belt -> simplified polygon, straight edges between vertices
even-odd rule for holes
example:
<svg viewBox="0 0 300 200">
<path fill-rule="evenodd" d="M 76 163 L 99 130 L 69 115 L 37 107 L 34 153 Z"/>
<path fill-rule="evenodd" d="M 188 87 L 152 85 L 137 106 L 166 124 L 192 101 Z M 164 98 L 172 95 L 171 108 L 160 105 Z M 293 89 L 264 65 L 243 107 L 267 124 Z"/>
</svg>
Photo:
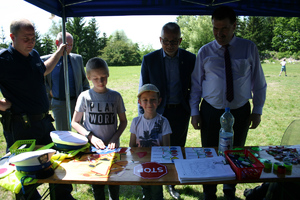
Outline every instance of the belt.
<svg viewBox="0 0 300 200">
<path fill-rule="evenodd" d="M 44 113 L 36 115 L 25 115 L 27 114 L 23 115 L 13 115 L 13 119 L 17 121 L 23 121 L 25 120 L 24 117 L 28 117 L 31 121 L 38 121 L 44 119 L 48 114 L 48 112 Z"/>
<path fill-rule="evenodd" d="M 60 99 L 61 98 L 52 97 L 53 99 L 61 101 L 66 101 L 66 98 Z M 71 99 L 69 100 L 73 100 L 77 98 L 74 96 L 69 98 Z"/>
<path fill-rule="evenodd" d="M 182 105 L 180 104 L 166 104 L 165 108 L 169 109 L 176 108 L 180 107 Z"/>
</svg>

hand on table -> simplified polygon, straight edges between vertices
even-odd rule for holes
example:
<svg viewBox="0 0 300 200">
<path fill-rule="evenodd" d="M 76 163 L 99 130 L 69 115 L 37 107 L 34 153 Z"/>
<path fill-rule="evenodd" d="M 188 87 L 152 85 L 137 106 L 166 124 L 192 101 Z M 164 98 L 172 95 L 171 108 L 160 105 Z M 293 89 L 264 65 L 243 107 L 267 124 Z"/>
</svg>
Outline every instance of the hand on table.
<svg viewBox="0 0 300 200">
<path fill-rule="evenodd" d="M 98 149 L 105 149 L 106 147 L 103 141 L 97 137 L 93 135 L 92 136 L 90 140 L 90 141 L 94 146 L 95 147 Z"/>
<path fill-rule="evenodd" d="M 116 143 L 109 143 L 107 148 L 110 149 L 115 149 L 116 147 Z"/>
</svg>

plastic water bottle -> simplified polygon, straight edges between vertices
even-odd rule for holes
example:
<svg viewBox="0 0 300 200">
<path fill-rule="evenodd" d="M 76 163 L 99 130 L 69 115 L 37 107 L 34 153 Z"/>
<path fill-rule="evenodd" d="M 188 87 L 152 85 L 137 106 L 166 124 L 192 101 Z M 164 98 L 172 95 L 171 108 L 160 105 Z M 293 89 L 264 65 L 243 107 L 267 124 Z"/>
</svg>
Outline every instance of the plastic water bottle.
<svg viewBox="0 0 300 200">
<path fill-rule="evenodd" d="M 221 127 L 219 134 L 219 142 L 218 151 L 219 155 L 225 156 L 224 155 L 224 151 L 229 150 L 231 150 L 233 147 L 233 138 L 234 134 L 233 130 L 234 118 L 232 114 L 230 112 L 230 108 L 226 106 L 224 114 L 220 117 L 220 121 Z"/>
</svg>

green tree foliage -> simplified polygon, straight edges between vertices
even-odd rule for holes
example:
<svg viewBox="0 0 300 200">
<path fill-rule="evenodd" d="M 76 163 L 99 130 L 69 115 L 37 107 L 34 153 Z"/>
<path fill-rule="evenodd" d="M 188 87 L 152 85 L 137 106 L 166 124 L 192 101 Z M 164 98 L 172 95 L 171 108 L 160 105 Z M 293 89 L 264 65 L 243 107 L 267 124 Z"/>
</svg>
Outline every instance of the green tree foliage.
<svg viewBox="0 0 300 200">
<path fill-rule="evenodd" d="M 275 18 L 271 17 L 263 17 L 252 16 L 248 17 L 242 17 L 244 18 L 239 17 L 237 23 L 236 35 L 243 38 L 253 41 L 256 45 L 260 53 L 261 52 L 267 50 L 272 50 L 272 40 L 269 38 L 273 38 L 273 29 Z"/>
<path fill-rule="evenodd" d="M 211 17 L 209 16 L 181 16 L 177 17 L 177 24 L 181 27 L 181 34 L 183 41 L 182 39 L 181 47 L 191 52 L 196 54 L 201 47 L 206 44 L 214 40 L 214 38 L 212 30 Z"/>
<path fill-rule="evenodd" d="M 87 45 L 85 42 L 87 36 L 87 32 L 86 28 L 84 28 L 86 22 L 85 21 L 84 17 L 76 17 L 68 19 L 68 20 L 66 24 L 66 29 L 73 37 L 73 48 L 72 52 L 75 53 L 82 55 L 84 59 L 87 57 Z M 90 45 L 92 44 L 87 44 Z"/>
<path fill-rule="evenodd" d="M 246 25 L 246 20 L 244 20 L 244 17 L 237 17 L 237 24 L 235 32 L 235 35 L 238 37 L 244 38 L 243 37 L 246 33 L 246 27 L 245 29 Z"/>
<path fill-rule="evenodd" d="M 108 37 L 105 32 L 100 38 L 100 32 L 95 18 L 92 18 L 87 24 L 82 16 L 79 18 L 70 18 L 66 24 L 66 29 L 74 36 L 74 45 L 73 52 L 83 56 L 84 64 L 92 57 L 100 56 L 106 60 L 109 65 L 123 66 L 128 65 L 140 65 L 143 56 L 153 51 L 152 46 L 140 46 L 133 42 L 128 38 L 123 30 L 118 30 Z M 236 36 L 251 40 L 256 44 L 262 58 L 270 56 L 270 51 L 277 51 L 281 52 L 280 57 L 289 55 L 295 58 L 299 58 L 300 52 L 300 18 L 268 17 L 260 17 L 252 16 L 250 17 L 238 17 L 237 22 L 237 27 L 235 32 Z M 196 54 L 202 46 L 214 40 L 211 21 L 211 16 L 177 16 L 177 22 L 180 26 L 183 40 L 180 47 L 188 50 Z M 54 41 L 51 46 L 49 38 L 56 38 L 57 33 L 61 31 L 61 24 L 52 21 L 52 26 L 46 36 L 42 37 L 37 33 L 37 40 L 36 47 L 41 55 L 48 54 L 50 50 L 54 51 L 53 47 Z M 3 32 L 1 37 L 0 47 L 7 47 L 4 43 Z"/>
<path fill-rule="evenodd" d="M 53 42 L 53 41 L 50 36 L 51 35 L 46 34 L 43 38 L 42 36 L 41 42 L 41 46 L 43 53 L 43 55 L 47 55 L 52 53 L 56 48 L 56 47 Z"/>
<path fill-rule="evenodd" d="M 109 39 L 110 39 L 111 42 L 120 41 L 124 41 L 125 43 L 129 43 L 131 42 L 130 38 L 129 40 L 125 32 L 123 31 L 125 30 L 117 30 L 113 32 Z"/>
<path fill-rule="evenodd" d="M 45 54 L 44 54 L 43 50 L 41 46 L 42 46 L 42 39 L 40 34 L 38 30 L 37 32 L 36 30 L 35 35 L 36 40 L 34 48 L 40 55 L 47 55 Z"/>
<path fill-rule="evenodd" d="M 102 55 L 102 51 L 100 50 L 103 50 L 107 45 L 108 39 L 106 33 L 104 32 L 102 37 L 100 39 L 100 49 L 99 53 L 101 53 L 99 55 L 101 56 Z"/>
<path fill-rule="evenodd" d="M 99 37 L 100 33 L 99 29 L 98 31 L 98 26 L 95 18 L 93 18 L 89 21 L 87 25 L 86 24 L 85 19 L 82 17 L 77 17 L 70 19 L 66 24 L 66 31 L 73 35 L 74 42 L 73 44 L 73 48 L 72 52 L 75 53 L 82 55 L 84 64 L 91 58 L 96 57 L 101 55 L 101 50 L 106 46 L 107 40 L 106 35 L 104 32 L 102 38 Z"/>
<path fill-rule="evenodd" d="M 143 56 L 148 54 L 154 51 L 156 49 L 153 49 L 152 45 L 143 45 L 140 47 L 140 51 L 141 61 L 143 58 Z"/>
<path fill-rule="evenodd" d="M 62 21 L 61 19 L 57 22 L 53 20 L 52 19 L 52 24 L 47 34 L 50 36 L 53 41 L 55 41 L 57 36 L 59 32 L 62 32 Z"/>
<path fill-rule="evenodd" d="M 283 52 L 287 51 L 291 53 L 295 53 L 299 52 L 300 46 L 300 18 L 298 17 L 289 18 L 281 17 L 277 17 L 276 20 L 274 28 L 274 36 L 272 41 L 273 47 L 274 47 L 276 51 Z"/>
<path fill-rule="evenodd" d="M 117 66 L 139 65 L 141 62 L 141 60 L 139 52 L 139 47 L 137 43 L 132 43 L 127 37 L 124 31 L 122 30 L 120 31 L 116 31 L 111 35 L 106 47 L 103 50 L 102 58 L 109 64 L 107 65 L 116 66 Z"/>
<path fill-rule="evenodd" d="M 37 30 L 36 33 L 36 40 L 35 47 L 34 47 L 42 57 L 42 55 L 47 55 L 53 53 L 55 51 L 55 47 L 53 42 L 48 34 L 44 35 L 46 36 L 41 36 L 39 32 Z"/>
<path fill-rule="evenodd" d="M 0 42 L 0 49 L 5 48 L 7 48 L 9 46 L 7 42 L 6 41 L 5 33 L 2 25 L 1 29 Z"/>
<path fill-rule="evenodd" d="M 100 31 L 98 31 L 97 23 L 95 18 L 93 18 L 88 22 L 88 26 L 84 27 L 87 35 L 84 41 L 85 47 L 85 52 L 86 52 L 88 56 L 84 59 L 84 63 L 85 63 L 91 58 L 96 57 L 100 55 L 101 45 L 101 38 L 99 37 L 100 33 Z"/>
</svg>

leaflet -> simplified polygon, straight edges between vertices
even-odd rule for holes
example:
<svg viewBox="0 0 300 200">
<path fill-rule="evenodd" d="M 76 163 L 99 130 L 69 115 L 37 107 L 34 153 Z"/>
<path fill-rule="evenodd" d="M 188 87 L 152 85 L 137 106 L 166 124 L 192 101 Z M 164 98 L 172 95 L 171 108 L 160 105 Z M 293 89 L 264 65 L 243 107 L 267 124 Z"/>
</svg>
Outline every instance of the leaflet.
<svg viewBox="0 0 300 200">
<path fill-rule="evenodd" d="M 151 162 L 166 163 L 174 163 L 174 160 L 179 159 L 183 159 L 183 156 L 182 151 L 180 146 L 152 146 L 151 151 Z"/>
</svg>

